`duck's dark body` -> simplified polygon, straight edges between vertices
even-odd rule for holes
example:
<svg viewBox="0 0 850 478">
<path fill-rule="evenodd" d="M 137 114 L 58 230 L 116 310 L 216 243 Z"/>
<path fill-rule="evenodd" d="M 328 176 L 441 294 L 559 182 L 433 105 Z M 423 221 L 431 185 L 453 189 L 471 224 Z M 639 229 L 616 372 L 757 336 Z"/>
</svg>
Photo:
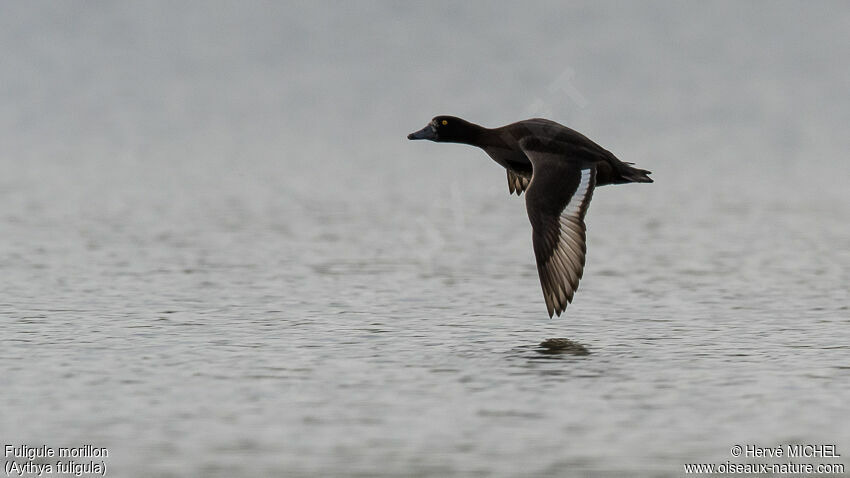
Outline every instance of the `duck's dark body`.
<svg viewBox="0 0 850 478">
<path fill-rule="evenodd" d="M 563 154 L 566 160 L 595 164 L 596 170 L 596 186 L 634 182 L 652 182 L 647 171 L 634 168 L 627 163 L 621 161 L 613 154 L 577 131 L 550 120 L 539 118 L 530 119 L 491 129 L 481 127 L 458 118 L 454 121 L 462 121 L 468 125 L 468 135 L 442 140 L 438 138 L 437 142 L 455 142 L 480 147 L 494 160 L 512 174 L 530 181 L 533 170 L 531 162 L 520 146 L 519 141 L 526 138 L 538 140 L 544 148 L 549 144 Z"/>
<path fill-rule="evenodd" d="M 652 183 L 648 171 L 632 167 L 580 133 L 550 120 L 538 118 L 521 121 L 497 128 L 488 129 L 452 116 L 437 116 L 425 128 L 408 136 L 409 139 L 427 139 L 439 142 L 463 143 L 479 147 L 506 170 L 510 192 L 520 194 L 526 191 L 527 210 L 534 232 L 533 239 L 539 274 L 550 316 L 561 313 L 572 299 L 583 271 L 585 251 L 585 226 L 583 220 L 595 186 L 636 182 Z"/>
</svg>

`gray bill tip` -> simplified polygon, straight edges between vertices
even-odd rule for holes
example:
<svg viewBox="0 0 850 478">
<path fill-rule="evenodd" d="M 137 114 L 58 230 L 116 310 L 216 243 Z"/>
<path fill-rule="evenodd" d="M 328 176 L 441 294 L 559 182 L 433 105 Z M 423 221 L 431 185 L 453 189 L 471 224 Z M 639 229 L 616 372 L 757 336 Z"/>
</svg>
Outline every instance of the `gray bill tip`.
<svg viewBox="0 0 850 478">
<path fill-rule="evenodd" d="M 407 136 L 409 140 L 415 140 L 426 139 L 431 140 L 435 138 L 436 136 L 432 127 L 429 125 L 422 129 L 413 133 L 412 133 Z"/>
</svg>

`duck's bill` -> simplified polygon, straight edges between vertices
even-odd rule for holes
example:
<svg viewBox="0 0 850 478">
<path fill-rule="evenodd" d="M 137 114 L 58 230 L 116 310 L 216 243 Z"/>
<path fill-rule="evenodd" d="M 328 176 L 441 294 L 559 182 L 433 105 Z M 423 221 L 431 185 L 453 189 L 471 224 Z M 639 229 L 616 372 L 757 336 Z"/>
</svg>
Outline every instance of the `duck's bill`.
<svg viewBox="0 0 850 478">
<path fill-rule="evenodd" d="M 434 140 L 436 137 L 435 131 L 431 125 L 429 125 L 424 128 L 408 135 L 408 139 L 413 140 L 418 140 L 422 139 L 427 140 Z"/>
</svg>

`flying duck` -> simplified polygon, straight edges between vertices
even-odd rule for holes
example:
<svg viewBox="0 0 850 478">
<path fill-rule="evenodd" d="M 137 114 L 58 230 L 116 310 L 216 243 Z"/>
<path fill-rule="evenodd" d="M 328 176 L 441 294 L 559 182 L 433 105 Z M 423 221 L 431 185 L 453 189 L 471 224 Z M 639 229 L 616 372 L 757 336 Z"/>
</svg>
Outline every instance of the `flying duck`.
<svg viewBox="0 0 850 478">
<path fill-rule="evenodd" d="M 609 184 L 636 183 L 652 183 L 650 171 L 634 168 L 580 133 L 553 121 L 540 118 L 530 119 L 491 129 L 480 126 L 454 116 L 436 116 L 421 130 L 408 135 L 408 139 L 467 144 L 481 148 L 494 160 L 506 169 L 509 193 L 526 194 L 526 208 L 533 231 L 532 237 L 538 272 L 549 316 L 560 315 L 572 301 L 584 268 L 586 249 L 586 230 L 584 219 L 595 187 Z"/>
</svg>

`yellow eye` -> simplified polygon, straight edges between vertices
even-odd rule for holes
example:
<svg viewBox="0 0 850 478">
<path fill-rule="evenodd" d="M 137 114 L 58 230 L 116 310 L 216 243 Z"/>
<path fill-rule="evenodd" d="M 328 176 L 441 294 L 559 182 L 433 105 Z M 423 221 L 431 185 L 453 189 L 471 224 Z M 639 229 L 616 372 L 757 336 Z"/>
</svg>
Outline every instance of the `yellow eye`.
<svg viewBox="0 0 850 478">
<path fill-rule="evenodd" d="M 448 121 L 446 120 L 442 120 L 442 125 L 447 125 Z"/>
</svg>

